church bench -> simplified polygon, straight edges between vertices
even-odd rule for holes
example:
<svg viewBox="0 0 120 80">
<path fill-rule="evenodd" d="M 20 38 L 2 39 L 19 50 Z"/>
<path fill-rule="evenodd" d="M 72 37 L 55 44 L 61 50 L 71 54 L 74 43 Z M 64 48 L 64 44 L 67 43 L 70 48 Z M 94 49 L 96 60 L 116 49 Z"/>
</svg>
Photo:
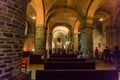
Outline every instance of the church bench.
<svg viewBox="0 0 120 80">
<path fill-rule="evenodd" d="M 56 62 L 48 61 L 44 63 L 44 69 L 95 69 L 95 62 L 64 62 L 60 61 L 62 62 Z"/>
<path fill-rule="evenodd" d="M 42 55 L 40 54 L 33 54 L 30 56 L 29 63 L 30 64 L 43 64 L 44 62 L 43 58 L 42 60 Z"/>
<path fill-rule="evenodd" d="M 23 58 L 28 57 L 34 53 L 30 51 L 24 51 L 22 52 L 23 54 Z"/>
<path fill-rule="evenodd" d="M 48 61 L 61 62 L 61 61 L 68 62 L 86 62 L 87 59 L 85 58 L 79 58 L 81 59 L 73 58 L 48 58 L 47 61 Z"/>
<path fill-rule="evenodd" d="M 36 80 L 119 80 L 118 77 L 118 71 L 114 70 L 36 70 Z"/>
<path fill-rule="evenodd" d="M 54 53 L 56 54 L 51 54 L 50 58 L 77 58 L 77 54 L 60 54 Z"/>
</svg>

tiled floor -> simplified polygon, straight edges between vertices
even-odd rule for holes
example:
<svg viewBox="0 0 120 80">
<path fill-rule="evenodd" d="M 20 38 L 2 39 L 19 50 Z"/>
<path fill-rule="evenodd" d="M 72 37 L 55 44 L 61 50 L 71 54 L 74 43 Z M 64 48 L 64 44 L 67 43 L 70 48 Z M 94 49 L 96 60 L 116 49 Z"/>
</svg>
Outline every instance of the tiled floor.
<svg viewBox="0 0 120 80">
<path fill-rule="evenodd" d="M 112 70 L 116 69 L 114 66 L 114 64 L 105 63 L 103 60 L 97 60 L 96 63 L 96 70 Z M 38 70 L 44 70 L 44 65 L 42 64 L 35 64 L 33 65 L 29 64 L 29 58 L 24 58 L 28 60 L 28 65 L 27 69 L 28 71 L 32 71 L 32 80 L 35 80 L 35 71 Z"/>
</svg>

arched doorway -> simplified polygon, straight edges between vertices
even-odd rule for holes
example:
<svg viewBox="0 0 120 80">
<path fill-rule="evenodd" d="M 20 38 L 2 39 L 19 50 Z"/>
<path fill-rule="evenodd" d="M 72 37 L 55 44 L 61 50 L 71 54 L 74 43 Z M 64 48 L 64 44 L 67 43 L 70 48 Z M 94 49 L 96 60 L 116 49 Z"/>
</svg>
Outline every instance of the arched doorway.
<svg viewBox="0 0 120 80">
<path fill-rule="evenodd" d="M 68 51 L 70 49 L 71 45 L 71 39 L 70 30 L 65 26 L 57 26 L 53 29 L 52 33 L 53 37 L 52 35 L 52 49 L 55 48 L 62 48 L 62 46 Z"/>
</svg>

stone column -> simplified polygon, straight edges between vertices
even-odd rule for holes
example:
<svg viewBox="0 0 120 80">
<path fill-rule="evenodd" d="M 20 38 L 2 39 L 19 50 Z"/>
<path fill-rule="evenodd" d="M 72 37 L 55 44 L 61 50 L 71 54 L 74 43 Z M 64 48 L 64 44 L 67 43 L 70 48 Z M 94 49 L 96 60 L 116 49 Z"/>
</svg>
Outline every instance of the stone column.
<svg viewBox="0 0 120 80">
<path fill-rule="evenodd" d="M 51 50 L 52 48 L 52 34 L 48 34 L 47 36 L 48 40 L 48 50 Z"/>
<path fill-rule="evenodd" d="M 106 41 L 106 45 L 104 46 L 109 46 L 109 48 L 112 47 L 111 42 L 111 31 L 109 25 L 107 28 L 106 26 L 105 33 Z"/>
<path fill-rule="evenodd" d="M 78 51 L 78 34 L 74 34 L 73 38 L 74 40 L 74 52 L 77 51 Z"/>
<path fill-rule="evenodd" d="M 70 35 L 70 48 L 68 49 L 73 49 L 74 51 L 74 34 L 72 32 Z"/>
<path fill-rule="evenodd" d="M 19 76 L 19 75 L 21 72 L 21 66 L 22 54 L 21 50 L 22 51 L 24 35 L 25 26 L 26 18 L 26 12 L 27 4 L 27 0 L 0 0 L 0 80 L 18 80 Z"/>
<path fill-rule="evenodd" d="M 35 40 L 35 53 L 40 54 L 46 55 L 46 31 L 45 27 L 40 26 L 36 26 Z"/>
<path fill-rule="evenodd" d="M 117 29 L 113 28 L 111 28 L 107 27 L 106 30 L 106 35 L 107 45 L 105 45 L 110 47 L 108 48 L 112 48 L 110 49 L 114 48 L 114 46 L 118 45 L 119 40 L 118 42 L 118 36 Z"/>
<path fill-rule="evenodd" d="M 90 27 L 83 27 L 85 28 L 81 28 L 81 48 L 83 52 L 83 56 L 87 58 L 92 58 L 93 56 L 93 43 L 92 32 L 92 28 Z"/>
<path fill-rule="evenodd" d="M 50 52 L 52 49 L 52 34 L 47 34 L 47 43 L 46 41 L 47 45 L 46 43 L 47 49 L 47 58 L 51 57 L 50 56 Z"/>
</svg>

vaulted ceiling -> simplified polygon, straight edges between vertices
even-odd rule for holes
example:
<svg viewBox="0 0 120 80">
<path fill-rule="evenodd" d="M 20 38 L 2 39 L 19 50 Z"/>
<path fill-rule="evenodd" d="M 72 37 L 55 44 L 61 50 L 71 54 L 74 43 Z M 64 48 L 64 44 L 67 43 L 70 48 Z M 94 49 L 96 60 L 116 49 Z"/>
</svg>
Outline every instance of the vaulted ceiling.
<svg viewBox="0 0 120 80">
<path fill-rule="evenodd" d="M 69 27 L 72 27 L 69 29 L 73 29 L 75 34 L 75 32 L 77 32 L 80 26 L 84 20 L 92 22 L 92 19 L 94 23 L 95 22 L 101 18 L 103 18 L 108 21 L 112 20 L 115 14 L 115 10 L 116 12 L 119 7 L 120 3 L 120 1 L 118 0 L 30 0 L 32 1 L 28 4 L 30 5 L 28 8 L 28 14 L 32 16 L 36 16 L 36 25 L 40 25 L 48 27 L 49 31 L 52 31 L 55 26 L 57 25 L 61 25 Z M 70 26 L 67 26 L 68 25 Z"/>
</svg>

